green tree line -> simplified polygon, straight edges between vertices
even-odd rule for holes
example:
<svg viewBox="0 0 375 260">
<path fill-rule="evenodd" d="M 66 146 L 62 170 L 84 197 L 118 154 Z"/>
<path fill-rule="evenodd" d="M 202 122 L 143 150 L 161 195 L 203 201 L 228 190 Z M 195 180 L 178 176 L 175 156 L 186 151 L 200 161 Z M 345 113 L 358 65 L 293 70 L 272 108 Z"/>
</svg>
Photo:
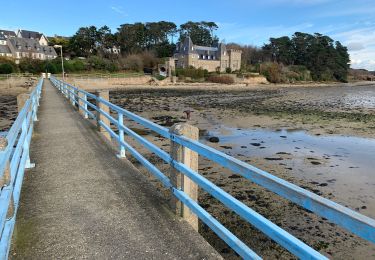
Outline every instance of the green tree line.
<svg viewBox="0 0 375 260">
<path fill-rule="evenodd" d="M 113 34 L 108 26 L 98 28 L 94 26 L 82 27 L 70 38 L 58 37 L 50 39 L 50 45 L 58 44 L 63 46 L 64 56 L 72 59 L 66 62 L 66 71 L 97 70 L 115 71 L 120 70 L 141 70 L 145 67 L 155 67 L 163 58 L 172 56 L 176 47 L 175 42 L 180 41 L 189 36 L 196 45 L 211 46 L 217 44 L 220 39 L 214 34 L 218 27 L 217 23 L 207 21 L 195 22 L 189 21 L 178 26 L 174 22 L 165 21 L 128 23 L 120 25 Z M 284 67 L 289 67 L 288 73 L 296 79 L 305 80 L 310 77 L 293 75 L 297 73 L 305 75 L 309 74 L 313 80 L 333 80 L 346 81 L 350 62 L 347 48 L 339 42 L 319 33 L 311 34 L 296 32 L 291 37 L 285 36 L 277 38 L 270 38 L 269 42 L 260 47 L 231 43 L 227 44 L 229 48 L 242 49 L 242 71 L 254 71 L 269 75 L 284 71 Z M 32 70 L 30 63 L 34 64 L 37 70 L 48 69 L 52 71 L 60 71 L 61 67 L 58 61 L 45 61 L 41 62 L 24 59 L 18 66 L 13 64 L 0 65 L 0 72 Z M 107 51 L 114 46 L 121 47 L 121 55 L 115 54 Z M 268 68 L 265 72 L 260 68 Z M 77 58 L 86 58 L 81 61 Z"/>
<path fill-rule="evenodd" d="M 318 33 L 312 34 L 297 32 L 290 38 L 286 36 L 278 38 L 270 38 L 270 43 L 264 45 L 262 50 L 267 58 L 274 62 L 281 63 L 285 65 L 301 65 L 306 67 L 311 73 L 313 80 L 331 80 L 346 81 L 348 72 L 350 59 L 347 48 L 338 41 L 335 41 L 329 37 Z"/>
</svg>

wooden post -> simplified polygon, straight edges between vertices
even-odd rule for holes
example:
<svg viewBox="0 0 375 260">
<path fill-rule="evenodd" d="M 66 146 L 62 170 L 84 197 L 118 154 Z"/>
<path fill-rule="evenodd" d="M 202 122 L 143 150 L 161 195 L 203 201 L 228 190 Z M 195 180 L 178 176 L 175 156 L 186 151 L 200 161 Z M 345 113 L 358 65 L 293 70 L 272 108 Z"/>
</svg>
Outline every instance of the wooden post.
<svg viewBox="0 0 375 260">
<path fill-rule="evenodd" d="M 21 94 L 20 93 L 17 97 L 17 103 L 18 109 L 18 113 L 22 110 L 27 100 L 29 99 L 30 95 L 25 93 Z"/>
<path fill-rule="evenodd" d="M 110 142 L 111 140 L 111 135 L 106 131 L 104 127 L 99 124 L 99 121 L 101 121 L 110 128 L 110 123 L 109 119 L 97 111 L 97 125 L 98 131 L 104 135 Z M 97 91 L 96 95 L 101 98 L 107 101 L 109 101 L 109 92 L 108 90 L 105 90 L 101 91 Z M 96 106 L 103 111 L 109 114 L 110 114 L 110 112 L 109 107 L 104 104 L 101 102 L 97 101 Z"/>
<path fill-rule="evenodd" d="M 193 170 L 198 172 L 198 154 L 191 150 L 176 143 L 171 140 L 171 155 L 174 160 L 181 162 Z M 171 166 L 171 173 L 170 178 L 172 183 L 175 187 L 184 191 L 189 197 L 195 201 L 199 200 L 198 199 L 198 185 L 175 169 Z M 182 204 L 179 200 L 172 196 L 170 203 L 172 208 L 176 214 L 182 217 L 198 232 L 198 217 L 190 211 L 190 209 Z M 189 138 L 194 140 L 198 140 L 199 136 L 199 129 L 195 127 L 188 124 L 176 124 L 170 128 L 170 132 L 177 135 L 183 135 Z"/>
</svg>

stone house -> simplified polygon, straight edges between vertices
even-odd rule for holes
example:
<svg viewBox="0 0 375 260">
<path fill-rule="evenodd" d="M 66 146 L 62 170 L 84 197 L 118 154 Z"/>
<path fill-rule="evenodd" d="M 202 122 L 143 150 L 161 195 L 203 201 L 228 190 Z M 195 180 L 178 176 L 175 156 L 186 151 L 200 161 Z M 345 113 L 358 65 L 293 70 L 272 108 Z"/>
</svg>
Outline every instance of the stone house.
<svg viewBox="0 0 375 260">
<path fill-rule="evenodd" d="M 0 44 L 0 56 L 4 56 L 9 57 L 14 59 L 17 64 L 21 58 L 28 58 L 44 60 L 49 59 L 54 59 L 58 56 L 54 48 L 50 46 L 44 46 L 40 45 L 38 40 L 34 39 L 30 39 L 20 38 L 15 37 L 13 38 L 6 39 L 6 44 Z"/>
<path fill-rule="evenodd" d="M 179 42 L 176 47 L 176 51 L 173 57 L 176 68 L 187 68 L 191 66 L 196 68 L 200 68 L 208 70 L 210 72 L 215 71 L 219 71 L 224 72 L 228 67 L 233 71 L 240 70 L 241 66 L 241 57 L 242 51 L 233 49 L 227 49 L 225 43 L 220 43 L 215 46 L 203 46 L 195 45 L 189 36 L 183 42 Z"/>
<path fill-rule="evenodd" d="M 47 38 L 43 34 L 35 32 L 23 30 L 18 30 L 17 34 L 14 32 L 4 30 L 0 30 L 0 56 L 13 58 L 17 64 L 21 58 L 29 57 L 28 58 L 44 60 L 50 59 L 54 59 L 58 56 L 54 48 L 48 45 Z"/>
<path fill-rule="evenodd" d="M 104 52 L 106 53 L 119 55 L 121 52 L 121 50 L 119 46 L 113 45 L 115 46 L 113 46 L 110 48 L 104 48 Z"/>
<path fill-rule="evenodd" d="M 40 45 L 44 46 L 48 46 L 48 40 L 46 36 L 42 33 L 37 32 L 33 31 L 23 30 L 19 29 L 16 34 L 18 38 L 33 39 L 37 40 L 38 41 Z"/>
</svg>

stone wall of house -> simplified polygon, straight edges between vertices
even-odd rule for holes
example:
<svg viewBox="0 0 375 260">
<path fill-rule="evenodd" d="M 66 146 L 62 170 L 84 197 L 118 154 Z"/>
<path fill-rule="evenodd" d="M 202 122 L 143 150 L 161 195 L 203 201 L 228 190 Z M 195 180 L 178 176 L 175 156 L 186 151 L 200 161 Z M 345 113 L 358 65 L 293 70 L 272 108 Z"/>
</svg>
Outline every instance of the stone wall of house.
<svg viewBox="0 0 375 260">
<path fill-rule="evenodd" d="M 198 58 L 194 58 L 197 56 L 193 57 L 190 57 L 189 61 L 190 63 L 188 64 L 196 68 L 201 68 L 206 70 L 210 72 L 212 72 L 216 71 L 217 68 L 220 67 L 220 60 L 203 60 Z M 193 55 L 188 55 L 191 56 L 195 56 Z"/>
<path fill-rule="evenodd" d="M 232 49 L 228 51 L 230 64 L 229 68 L 230 67 L 232 71 L 240 70 L 241 66 L 241 57 L 242 51 L 238 50 L 236 50 Z"/>
<path fill-rule="evenodd" d="M 223 54 L 221 57 L 220 68 L 221 68 L 221 72 L 223 72 L 227 69 L 226 68 L 230 67 L 230 59 L 228 54 L 223 55 L 225 54 Z"/>
</svg>

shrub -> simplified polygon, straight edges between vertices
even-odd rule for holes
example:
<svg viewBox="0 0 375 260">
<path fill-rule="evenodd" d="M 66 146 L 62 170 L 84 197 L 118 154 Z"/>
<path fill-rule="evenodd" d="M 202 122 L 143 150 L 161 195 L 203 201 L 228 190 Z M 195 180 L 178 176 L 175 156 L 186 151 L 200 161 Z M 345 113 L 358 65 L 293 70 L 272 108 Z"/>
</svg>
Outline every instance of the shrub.
<svg viewBox="0 0 375 260">
<path fill-rule="evenodd" d="M 155 75 L 155 78 L 158 80 L 164 80 L 166 77 L 163 76 L 158 74 L 159 75 Z"/>
<path fill-rule="evenodd" d="M 127 70 L 138 71 L 138 72 L 143 71 L 143 63 L 142 59 L 139 55 L 133 54 L 132 55 L 128 55 L 125 59 L 124 58 L 122 62 L 123 64 L 123 68 Z"/>
<path fill-rule="evenodd" d="M 6 63 L 2 63 L 4 64 L 0 64 L 0 74 L 9 74 L 14 72 L 13 69 L 13 68 L 10 64 Z"/>
<path fill-rule="evenodd" d="M 97 56 L 92 56 L 87 59 L 88 68 L 91 69 L 100 70 L 104 70 L 105 68 L 105 61 L 104 59 Z"/>
<path fill-rule="evenodd" d="M 85 70 L 85 64 L 80 60 L 73 60 L 72 64 L 73 62 L 74 71 L 81 71 Z"/>
<path fill-rule="evenodd" d="M 54 74 L 58 72 L 56 65 L 54 63 L 46 62 L 44 65 L 44 71 Z"/>
<path fill-rule="evenodd" d="M 201 68 L 195 69 L 197 68 L 191 67 L 183 69 L 181 68 L 176 68 L 176 76 L 180 77 L 178 78 L 185 77 L 189 77 L 195 80 L 204 78 L 208 76 L 208 71 Z"/>
<path fill-rule="evenodd" d="M 17 66 L 14 62 L 14 61 L 8 58 L 2 57 L 0 57 L 0 74 L 9 74 L 17 71 Z"/>
<path fill-rule="evenodd" d="M 234 82 L 234 81 L 233 77 L 229 76 L 211 75 L 213 76 L 209 76 L 207 79 L 209 82 L 225 84 L 233 84 Z"/>
<path fill-rule="evenodd" d="M 19 68 L 21 72 L 30 73 L 36 74 L 44 71 L 45 67 L 45 65 L 43 61 L 29 58 L 22 58 L 19 63 Z"/>
<path fill-rule="evenodd" d="M 142 59 L 143 65 L 144 67 L 149 68 L 156 68 L 159 62 L 159 60 L 154 53 L 149 51 L 146 51 L 140 54 L 140 58 Z"/>
<path fill-rule="evenodd" d="M 106 70 L 110 72 L 113 72 L 118 71 L 118 67 L 116 63 L 115 65 L 115 63 L 110 61 L 106 61 L 105 67 L 105 71 Z"/>
<path fill-rule="evenodd" d="M 276 63 L 265 63 L 261 65 L 260 70 L 261 74 L 265 76 L 269 82 L 274 83 L 279 83 L 283 81 L 282 78 L 282 67 L 280 64 Z"/>
<path fill-rule="evenodd" d="M 227 67 L 225 71 L 227 72 L 225 73 L 231 73 L 232 71 L 233 70 L 229 67 Z"/>
</svg>

